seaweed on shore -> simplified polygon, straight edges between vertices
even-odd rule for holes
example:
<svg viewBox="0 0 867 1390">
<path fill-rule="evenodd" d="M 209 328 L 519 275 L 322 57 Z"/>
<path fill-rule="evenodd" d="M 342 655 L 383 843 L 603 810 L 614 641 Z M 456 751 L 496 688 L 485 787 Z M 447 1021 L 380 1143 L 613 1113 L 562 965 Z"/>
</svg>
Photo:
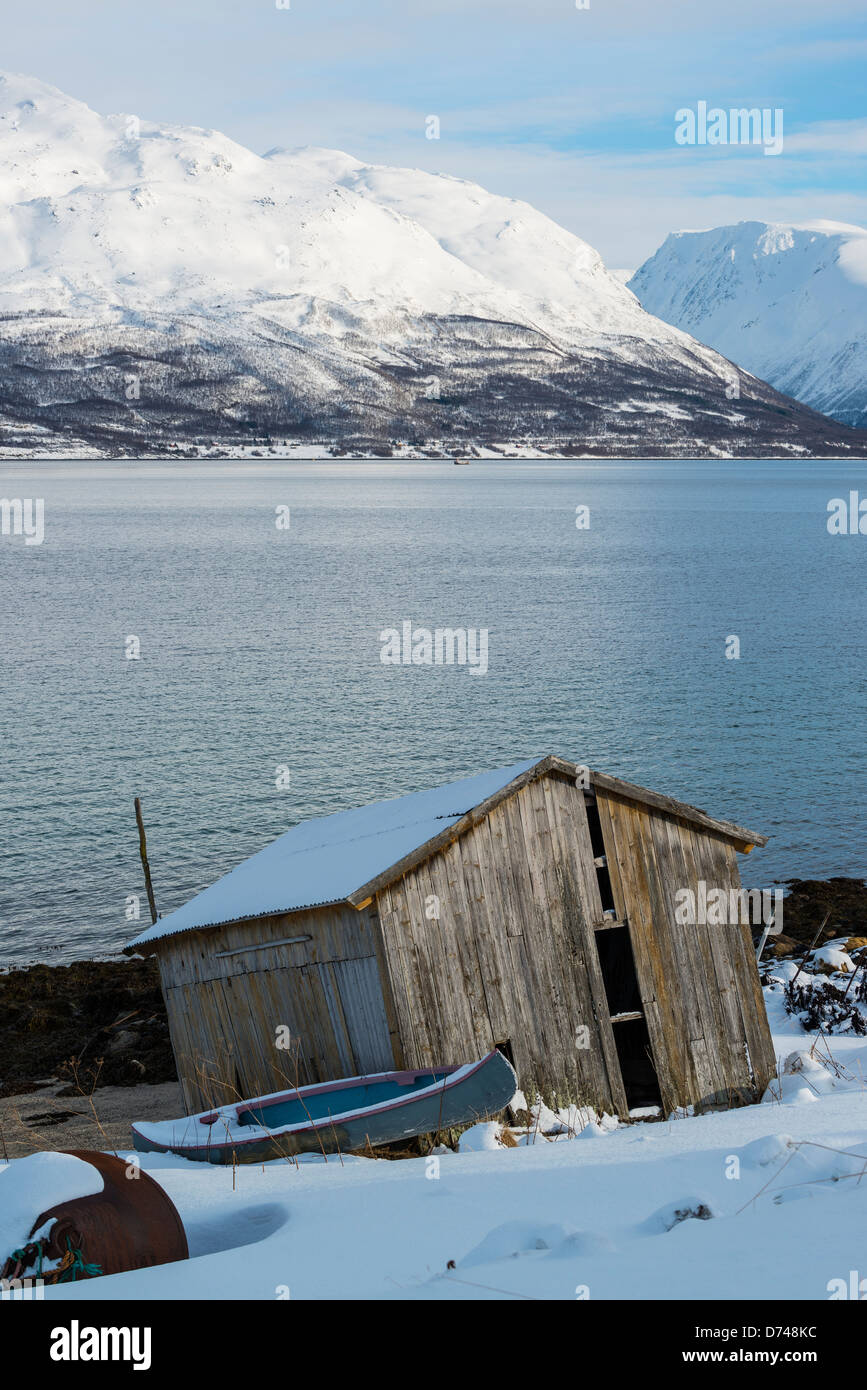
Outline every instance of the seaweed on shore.
<svg viewBox="0 0 867 1390">
<path fill-rule="evenodd" d="M 18 1095 L 54 1078 L 69 1079 L 70 1085 L 60 1094 L 79 1095 L 82 1088 L 173 1081 L 176 1073 L 157 968 L 152 960 L 80 961 L 64 966 L 35 965 L 0 974 L 0 1096 Z"/>
</svg>

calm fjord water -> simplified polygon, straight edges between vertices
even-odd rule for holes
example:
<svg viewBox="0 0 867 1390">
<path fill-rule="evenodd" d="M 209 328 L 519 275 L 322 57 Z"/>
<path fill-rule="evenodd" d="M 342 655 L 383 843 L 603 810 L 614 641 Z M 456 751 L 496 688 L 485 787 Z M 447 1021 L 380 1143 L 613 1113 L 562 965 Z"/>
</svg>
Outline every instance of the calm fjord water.
<svg viewBox="0 0 867 1390">
<path fill-rule="evenodd" d="M 760 887 L 782 878 L 865 873 L 865 584 L 867 536 L 831 537 L 826 528 L 828 500 L 867 486 L 863 465 L 832 463 L 359 464 L 277 464 L 2 464 L 0 496 L 45 498 L 44 544 L 0 535 L 0 731 L 4 747 L 0 767 L 0 961 L 62 960 L 113 952 L 147 921 L 132 802 L 142 795 L 158 906 L 165 913 L 297 821 L 552 751 L 693 802 L 774 837 L 741 865 L 745 882 Z M 488 628 L 489 673 L 459 667 L 393 666 L 380 662 L 380 631 L 408 620 L 416 627 Z M 127 897 L 142 896 L 142 923 L 125 921 Z M 740 660 L 724 656 L 729 635 L 740 637 Z M 575 527 L 577 506 L 590 506 L 590 528 Z M 288 531 L 274 525 L 279 506 L 292 508 Z M 130 635 L 141 638 L 140 660 L 124 655 Z M 289 768 L 289 787 L 276 786 L 280 766 Z"/>
</svg>

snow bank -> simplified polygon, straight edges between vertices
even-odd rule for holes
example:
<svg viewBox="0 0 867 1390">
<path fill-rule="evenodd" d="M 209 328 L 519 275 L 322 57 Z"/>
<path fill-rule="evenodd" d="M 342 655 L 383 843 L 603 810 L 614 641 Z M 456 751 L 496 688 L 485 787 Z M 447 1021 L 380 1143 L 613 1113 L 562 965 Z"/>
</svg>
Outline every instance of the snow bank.
<svg viewBox="0 0 867 1390">
<path fill-rule="evenodd" d="M 102 1177 L 92 1165 L 69 1154 L 45 1152 L 14 1161 L 0 1171 L 0 1267 L 13 1252 L 26 1244 L 37 1218 L 45 1211 L 61 1203 L 100 1193 L 104 1186 Z"/>
</svg>

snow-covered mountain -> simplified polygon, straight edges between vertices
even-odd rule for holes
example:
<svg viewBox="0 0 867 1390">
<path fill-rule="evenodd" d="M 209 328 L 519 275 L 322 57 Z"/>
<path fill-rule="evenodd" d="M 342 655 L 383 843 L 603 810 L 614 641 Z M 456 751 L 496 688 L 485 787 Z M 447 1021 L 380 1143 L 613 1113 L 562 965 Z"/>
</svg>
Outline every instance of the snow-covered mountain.
<svg viewBox="0 0 867 1390">
<path fill-rule="evenodd" d="M 299 443 L 332 442 L 345 449 L 524 439 L 579 453 L 761 454 L 863 451 L 864 443 L 752 379 L 683 332 L 648 315 L 588 245 L 529 206 L 455 178 L 364 164 L 344 153 L 319 149 L 273 150 L 262 158 L 214 131 L 158 125 L 123 115 L 106 118 L 40 81 L 8 74 L 0 80 L 0 447 L 44 449 L 45 430 L 56 433 L 59 447 L 160 448 L 170 440 L 221 442 L 266 435 Z"/>
<path fill-rule="evenodd" d="M 849 425 L 867 427 L 867 229 L 826 220 L 799 224 L 746 222 L 699 232 L 685 231 L 670 235 L 653 257 L 637 271 L 628 284 L 648 311 L 678 326 L 782 391 Z"/>
</svg>

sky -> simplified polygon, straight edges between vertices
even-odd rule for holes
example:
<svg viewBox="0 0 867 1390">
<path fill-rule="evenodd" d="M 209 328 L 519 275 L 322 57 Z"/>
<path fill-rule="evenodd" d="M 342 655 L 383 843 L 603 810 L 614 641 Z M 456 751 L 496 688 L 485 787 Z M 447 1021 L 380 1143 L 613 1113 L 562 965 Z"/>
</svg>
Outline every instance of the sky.
<svg viewBox="0 0 867 1390">
<path fill-rule="evenodd" d="M 276 146 L 315 145 L 342 149 L 363 160 L 447 172 L 530 202 L 596 247 L 611 268 L 636 268 L 671 231 L 748 220 L 832 219 L 867 226 L 867 4 L 861 0 L 531 0 L 143 0 L 40 0 L 38 6 L 0 0 L 0 69 L 38 76 L 101 111 L 217 129 L 260 153 Z M 757 107 L 782 112 L 783 149 L 775 156 L 754 145 L 676 143 L 676 112 L 707 108 Z"/>
</svg>

